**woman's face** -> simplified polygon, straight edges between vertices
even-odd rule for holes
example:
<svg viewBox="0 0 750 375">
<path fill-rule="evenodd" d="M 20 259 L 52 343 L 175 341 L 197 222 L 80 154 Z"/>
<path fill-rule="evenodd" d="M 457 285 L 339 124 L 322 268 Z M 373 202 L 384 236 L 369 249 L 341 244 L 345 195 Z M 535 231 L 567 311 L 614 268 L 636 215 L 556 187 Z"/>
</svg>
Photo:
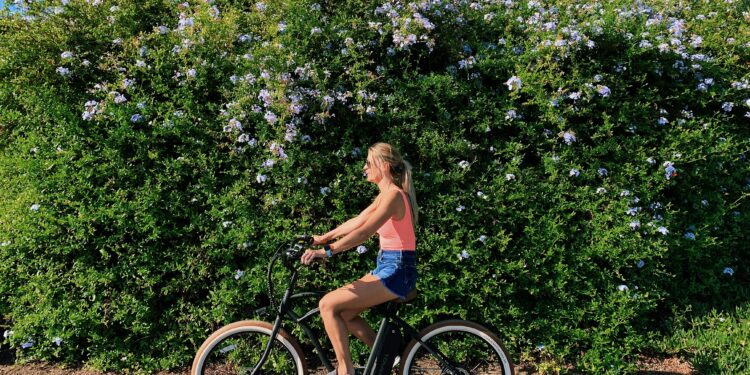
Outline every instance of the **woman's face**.
<svg viewBox="0 0 750 375">
<path fill-rule="evenodd" d="M 368 182 L 377 183 L 381 180 L 383 176 L 382 169 L 379 163 L 369 152 L 367 158 L 363 167 L 364 174 Z"/>
</svg>

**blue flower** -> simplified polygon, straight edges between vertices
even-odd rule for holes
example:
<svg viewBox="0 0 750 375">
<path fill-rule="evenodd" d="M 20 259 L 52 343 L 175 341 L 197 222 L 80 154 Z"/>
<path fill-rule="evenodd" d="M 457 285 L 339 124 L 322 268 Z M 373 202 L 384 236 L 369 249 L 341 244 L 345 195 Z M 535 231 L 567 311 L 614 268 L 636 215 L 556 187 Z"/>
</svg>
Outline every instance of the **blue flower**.
<svg viewBox="0 0 750 375">
<path fill-rule="evenodd" d="M 731 112 L 733 108 L 734 104 L 735 103 L 729 102 L 724 102 L 722 105 L 722 109 L 726 112 Z"/>
<path fill-rule="evenodd" d="M 658 229 L 657 227 L 657 231 L 664 235 L 666 235 L 670 232 L 665 227 L 661 226 Z"/>
<path fill-rule="evenodd" d="M 30 208 L 30 210 L 37 212 L 39 210 L 40 206 L 39 204 L 33 204 Z"/>
<path fill-rule="evenodd" d="M 723 274 L 730 276 L 733 276 L 734 272 L 734 270 L 733 269 L 729 267 L 725 267 L 723 271 Z"/>
<path fill-rule="evenodd" d="M 237 280 L 241 278 L 241 277 L 246 273 L 242 270 L 237 269 L 235 273 L 234 278 Z"/>
<path fill-rule="evenodd" d="M 597 86 L 597 90 L 600 95 L 602 95 L 602 97 L 606 97 L 610 96 L 611 91 L 607 86 L 599 85 L 601 86 Z"/>
<path fill-rule="evenodd" d="M 123 103 L 127 101 L 127 97 L 121 94 L 116 92 L 115 99 L 114 97 L 114 101 L 116 104 L 120 104 Z"/>
<path fill-rule="evenodd" d="M 29 338 L 26 342 L 22 343 L 21 346 L 23 349 L 27 349 L 31 347 L 35 344 L 34 340 L 31 338 Z"/>
<path fill-rule="evenodd" d="M 617 289 L 622 292 L 628 291 L 629 289 L 627 285 L 621 284 L 622 285 L 618 285 Z"/>
<path fill-rule="evenodd" d="M 640 228 L 641 226 L 640 221 L 631 221 L 629 225 L 632 230 L 636 230 Z"/>
<path fill-rule="evenodd" d="M 262 165 L 263 167 L 268 168 L 272 168 L 274 166 L 275 162 L 273 159 L 267 159 Z"/>
<path fill-rule="evenodd" d="M 641 260 L 639 260 L 636 265 L 639 269 L 644 267 L 645 265 L 645 261 Z"/>
<path fill-rule="evenodd" d="M 607 176 L 608 174 L 608 170 L 604 168 L 599 168 L 597 171 L 600 176 Z"/>
<path fill-rule="evenodd" d="M 569 172 L 569 176 L 576 177 L 578 177 L 580 175 L 580 171 L 578 169 L 572 168 Z"/>
<path fill-rule="evenodd" d="M 570 145 L 577 140 L 574 132 L 570 131 L 565 131 L 567 132 L 562 133 L 562 137 L 564 141 L 567 145 Z"/>
<path fill-rule="evenodd" d="M 277 117 L 274 113 L 270 111 L 266 111 L 265 115 L 264 116 L 265 120 L 270 124 L 272 124 L 276 122 L 277 121 Z"/>
<path fill-rule="evenodd" d="M 505 119 L 507 119 L 511 120 L 521 118 L 521 116 L 517 114 L 517 113 L 515 110 L 511 109 L 512 110 L 508 110 L 506 113 Z"/>
<path fill-rule="evenodd" d="M 676 169 L 670 161 L 666 161 L 663 165 L 665 168 L 665 178 L 668 180 L 672 178 L 677 176 L 677 171 Z"/>
<path fill-rule="evenodd" d="M 691 240 L 695 240 L 696 238 L 694 233 L 690 232 L 686 232 L 684 235 L 685 238 Z"/>
<path fill-rule="evenodd" d="M 125 78 L 122 83 L 122 87 L 123 89 L 127 89 L 131 86 L 137 81 L 134 79 Z"/>
<path fill-rule="evenodd" d="M 508 86 L 508 90 L 512 91 L 520 89 L 522 86 L 522 82 L 520 78 L 516 76 L 511 76 L 504 84 Z"/>
<path fill-rule="evenodd" d="M 463 250 L 459 256 L 459 260 L 468 259 L 470 256 L 470 254 L 465 250 Z"/>
<path fill-rule="evenodd" d="M 328 195 L 331 191 L 330 187 L 321 187 L 320 189 L 320 193 L 325 196 L 326 195 Z"/>
<path fill-rule="evenodd" d="M 133 116 L 132 114 L 130 121 L 134 123 L 139 122 L 143 120 L 143 116 L 140 114 L 134 114 Z"/>
<path fill-rule="evenodd" d="M 361 245 L 357 247 L 356 250 L 358 254 L 363 254 L 367 252 L 369 250 L 363 245 Z"/>
</svg>

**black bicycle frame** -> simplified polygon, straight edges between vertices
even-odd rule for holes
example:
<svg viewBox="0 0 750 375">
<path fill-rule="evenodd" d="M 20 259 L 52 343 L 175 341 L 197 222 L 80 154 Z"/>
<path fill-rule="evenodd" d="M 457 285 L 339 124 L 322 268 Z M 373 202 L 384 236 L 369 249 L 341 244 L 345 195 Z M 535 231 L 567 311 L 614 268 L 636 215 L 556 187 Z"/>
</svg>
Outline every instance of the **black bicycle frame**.
<svg viewBox="0 0 750 375">
<path fill-rule="evenodd" d="M 318 337 L 304 321 L 319 313 L 319 308 L 314 308 L 300 317 L 290 309 L 290 302 L 296 299 L 314 297 L 319 298 L 328 292 L 304 292 L 291 295 L 299 272 L 295 269 L 276 312 L 271 337 L 258 363 L 251 374 L 255 374 L 267 359 L 277 335 L 282 325 L 284 315 L 300 326 L 311 341 L 319 358 L 328 371 L 333 371 L 334 367 L 330 361 L 324 354 L 322 346 Z M 442 370 L 456 375 L 460 372 L 448 361 L 445 355 L 436 348 L 430 346 L 423 342 L 419 333 L 410 325 L 395 315 L 396 308 L 390 301 L 373 309 L 383 316 L 375 341 L 364 370 L 364 374 L 372 374 L 375 369 L 375 364 L 382 351 L 382 347 L 387 333 L 394 323 L 406 333 L 407 337 L 415 340 L 423 346 L 427 351 L 436 356 L 439 361 Z M 270 316 L 267 307 L 256 310 L 256 314 Z"/>
</svg>

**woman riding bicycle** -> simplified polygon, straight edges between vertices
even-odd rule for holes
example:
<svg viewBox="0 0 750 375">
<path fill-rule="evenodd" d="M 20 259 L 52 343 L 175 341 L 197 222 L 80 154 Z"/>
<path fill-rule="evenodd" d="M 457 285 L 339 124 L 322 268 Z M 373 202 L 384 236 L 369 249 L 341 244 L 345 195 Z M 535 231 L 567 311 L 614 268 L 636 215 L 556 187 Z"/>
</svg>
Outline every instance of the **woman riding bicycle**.
<svg viewBox="0 0 750 375">
<path fill-rule="evenodd" d="M 353 334 L 372 349 L 376 336 L 375 332 L 359 314 L 369 308 L 397 298 L 404 300 L 409 292 L 415 289 L 417 279 L 415 249 L 416 242 L 414 228 L 418 220 L 416 196 L 412 180 L 411 165 L 403 159 L 397 150 L 387 143 L 376 143 L 368 149 L 367 159 L 363 168 L 368 181 L 377 185 L 380 191 L 373 203 L 358 215 L 326 234 L 314 237 L 314 245 L 324 245 L 324 249 L 307 249 L 301 258 L 302 263 L 309 264 L 318 258 L 330 257 L 359 245 L 377 232 L 379 236 L 380 248 L 375 269 L 358 280 L 326 294 L 320 301 L 319 306 L 325 329 L 333 345 L 338 365 L 329 375 L 343 375 L 354 374 L 354 367 L 349 350 L 349 333 Z"/>
</svg>

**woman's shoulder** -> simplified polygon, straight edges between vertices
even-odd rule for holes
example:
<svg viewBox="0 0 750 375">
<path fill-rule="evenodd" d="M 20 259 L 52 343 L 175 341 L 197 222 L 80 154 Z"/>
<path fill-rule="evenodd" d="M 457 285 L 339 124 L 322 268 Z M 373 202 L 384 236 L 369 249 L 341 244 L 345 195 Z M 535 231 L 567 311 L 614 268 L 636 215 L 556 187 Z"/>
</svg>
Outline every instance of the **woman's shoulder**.
<svg viewBox="0 0 750 375">
<path fill-rule="evenodd" d="M 376 199 L 380 201 L 380 203 L 390 203 L 397 200 L 400 201 L 401 199 L 402 190 L 398 189 L 391 189 L 391 190 L 384 192 L 380 193 Z"/>
<path fill-rule="evenodd" d="M 400 189 L 393 189 L 387 192 L 386 191 L 384 198 L 384 202 L 387 202 L 390 206 L 400 210 L 400 208 L 404 203 L 403 194 L 405 193 Z"/>
</svg>

